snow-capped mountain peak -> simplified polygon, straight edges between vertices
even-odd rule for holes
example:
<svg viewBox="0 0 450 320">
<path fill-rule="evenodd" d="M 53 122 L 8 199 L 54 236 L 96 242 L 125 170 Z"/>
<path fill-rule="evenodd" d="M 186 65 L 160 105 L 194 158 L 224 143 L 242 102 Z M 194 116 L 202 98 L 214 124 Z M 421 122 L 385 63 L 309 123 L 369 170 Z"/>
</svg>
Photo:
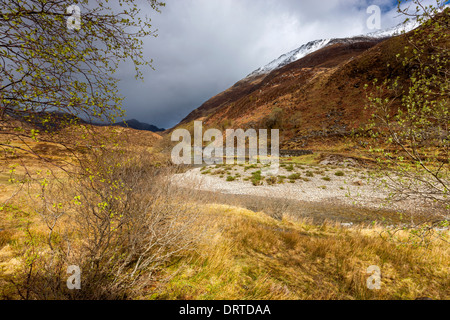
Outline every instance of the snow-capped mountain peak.
<svg viewBox="0 0 450 320">
<path fill-rule="evenodd" d="M 415 20 L 410 20 L 409 22 L 403 23 L 391 28 L 370 33 L 349 38 L 337 39 L 322 39 L 308 42 L 298 48 L 280 56 L 280 57 L 272 61 L 268 64 L 254 71 L 246 77 L 249 78 L 270 73 L 271 71 L 279 69 L 308 55 L 329 45 L 346 42 L 353 41 L 353 42 L 366 41 L 369 39 L 378 39 L 387 38 L 411 31 L 419 26 L 419 23 Z"/>
<path fill-rule="evenodd" d="M 374 38 L 385 38 L 400 35 L 400 34 L 409 32 L 418 27 L 421 24 L 416 20 L 409 20 L 406 22 L 402 23 L 398 25 L 384 30 L 380 30 L 366 34 L 366 35 L 363 36 Z"/>
<path fill-rule="evenodd" d="M 257 75 L 266 74 L 272 71 L 280 68 L 288 64 L 298 60 L 328 45 L 331 39 L 320 39 L 322 40 L 317 40 L 309 42 L 296 49 L 292 51 L 282 55 L 277 59 L 274 60 L 268 64 L 258 69 L 251 73 L 248 77 L 259 76 Z"/>
</svg>

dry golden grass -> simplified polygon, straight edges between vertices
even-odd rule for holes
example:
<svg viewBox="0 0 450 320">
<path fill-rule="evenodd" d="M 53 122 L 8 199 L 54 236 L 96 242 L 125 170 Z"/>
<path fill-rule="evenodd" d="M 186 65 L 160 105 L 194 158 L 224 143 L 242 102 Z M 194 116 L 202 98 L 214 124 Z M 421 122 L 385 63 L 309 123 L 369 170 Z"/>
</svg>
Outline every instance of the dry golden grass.
<svg viewBox="0 0 450 320">
<path fill-rule="evenodd" d="M 193 202 L 204 203 L 194 207 L 202 212 L 202 224 L 208 223 L 208 231 L 194 251 L 187 251 L 169 262 L 159 275 L 159 279 L 170 277 L 170 281 L 161 281 L 158 286 L 143 291 L 139 296 L 144 299 L 348 299 L 413 299 L 425 296 L 435 299 L 450 299 L 450 236 L 448 232 L 439 240 L 434 241 L 426 248 L 411 245 L 407 232 L 399 232 L 397 242 L 380 238 L 380 233 L 387 231 L 381 227 L 344 229 L 332 223 L 315 225 L 311 222 L 284 215 L 282 220 L 274 219 L 262 212 L 257 213 L 237 207 L 213 204 L 193 198 Z M 21 265 L 27 232 L 31 233 L 45 245 L 48 229 L 37 212 L 40 204 L 35 196 L 39 190 L 39 184 L 33 184 L 30 189 L 14 198 L 0 213 L 0 295 L 4 297 L 17 298 L 4 281 L 4 277 L 12 276 Z M 366 281 L 370 275 L 365 272 L 372 265 L 380 266 L 382 273 L 382 286 L 380 291 L 367 290 Z M 0 175 L 0 202 L 10 197 L 21 184 L 9 182 L 10 174 L 5 170 Z M 314 155 L 292 160 L 297 163 L 315 163 L 319 160 Z M 27 164 L 33 173 L 43 168 L 31 159 Z M 45 147 L 41 152 L 58 157 L 59 153 Z M 135 136 L 135 144 L 143 137 Z M 42 245 L 41 254 L 47 250 Z M 150 144 L 142 148 L 152 148 Z"/>
<path fill-rule="evenodd" d="M 408 233 L 404 232 L 398 236 L 404 243 L 381 239 L 380 233 L 386 230 L 381 227 L 345 229 L 330 222 L 319 226 L 308 221 L 286 216 L 281 220 L 276 220 L 261 212 L 255 212 L 232 206 L 209 204 L 197 208 L 204 213 L 203 221 L 208 221 L 210 226 L 195 251 L 188 251 L 170 262 L 160 274 L 161 279 L 170 278 L 169 282 L 161 282 L 156 291 L 149 290 L 139 295 L 144 299 L 284 299 L 413 299 L 424 296 L 436 299 L 450 299 L 450 245 L 442 240 L 433 241 L 428 248 L 412 246 L 408 241 Z M 30 203 L 30 197 L 17 198 L 16 205 L 7 206 L 0 214 L 0 249 L 0 272 L 4 277 L 13 274 L 21 262 L 20 253 L 26 239 L 27 224 L 30 232 L 44 243 L 48 230 L 36 212 L 37 204 Z M 366 271 L 370 265 L 380 266 L 382 273 L 382 289 L 373 291 L 366 288 L 366 281 L 369 276 Z M 443 240 L 450 241 L 448 231 Z M 0 287 L 6 288 L 5 284 L 0 278 Z"/>
<path fill-rule="evenodd" d="M 281 221 L 274 220 L 263 213 L 256 213 L 239 208 L 225 206 L 214 205 L 207 207 L 211 217 L 216 222 L 215 227 L 199 249 L 170 267 L 169 271 L 177 271 L 176 276 L 168 283 L 159 288 L 159 293 L 152 295 L 154 299 L 412 299 L 425 296 L 435 299 L 450 299 L 450 246 L 442 240 L 433 242 L 428 249 L 412 246 L 406 241 L 403 245 L 382 239 L 379 234 L 384 230 L 380 227 L 369 229 L 344 229 L 332 224 L 315 226 L 305 221 L 296 221 L 292 218 L 285 218 Z M 368 290 L 366 283 L 371 274 L 366 274 L 367 268 L 373 265 L 380 266 L 382 273 L 382 290 Z M 409 235 L 405 232 L 401 236 L 405 241 Z M 445 239 L 449 240 L 448 232 Z"/>
</svg>

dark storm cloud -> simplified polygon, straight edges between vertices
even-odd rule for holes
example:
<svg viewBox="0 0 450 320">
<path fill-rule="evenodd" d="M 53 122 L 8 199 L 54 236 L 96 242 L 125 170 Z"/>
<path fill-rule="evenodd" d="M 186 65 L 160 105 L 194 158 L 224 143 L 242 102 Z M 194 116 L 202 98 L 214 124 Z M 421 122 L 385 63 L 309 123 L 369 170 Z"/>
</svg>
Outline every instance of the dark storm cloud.
<svg viewBox="0 0 450 320">
<path fill-rule="evenodd" d="M 124 107 L 127 112 L 127 118 L 133 118 L 167 128 L 174 126 L 189 113 L 211 97 L 226 89 L 251 72 L 281 55 L 309 41 L 322 38 L 343 37 L 366 33 L 367 7 L 372 4 L 380 5 L 384 12 L 383 29 L 398 23 L 392 20 L 393 15 L 393 0 L 366 1 L 362 0 L 329 0 L 325 1 L 311 0 L 167 0 L 161 14 L 148 10 L 159 36 L 157 38 L 149 37 L 145 44 L 145 57 L 154 60 L 155 71 L 149 70 L 145 72 L 145 83 L 134 79 L 133 66 L 123 65 L 119 71 L 121 95 L 125 96 Z"/>
</svg>

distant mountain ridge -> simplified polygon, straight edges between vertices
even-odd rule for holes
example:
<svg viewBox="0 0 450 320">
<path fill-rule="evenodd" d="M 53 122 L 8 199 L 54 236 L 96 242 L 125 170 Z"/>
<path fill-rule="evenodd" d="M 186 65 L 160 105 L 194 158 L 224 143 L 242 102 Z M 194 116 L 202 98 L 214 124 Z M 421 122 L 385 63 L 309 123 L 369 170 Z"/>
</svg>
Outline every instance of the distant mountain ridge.
<svg viewBox="0 0 450 320">
<path fill-rule="evenodd" d="M 128 120 L 120 122 L 114 123 L 113 126 L 119 126 L 133 129 L 138 130 L 144 131 L 161 132 L 166 130 L 163 128 L 159 128 L 156 126 L 147 123 L 143 123 L 135 119 L 130 119 L 132 120 Z"/>
<path fill-rule="evenodd" d="M 88 121 L 76 115 L 57 111 L 50 111 L 33 113 L 29 113 L 21 111 L 7 113 L 12 118 L 21 121 L 25 121 L 28 123 L 41 129 L 52 130 L 58 130 L 72 123 L 87 124 L 103 127 L 110 126 L 118 126 L 142 131 L 161 132 L 166 130 L 147 123 L 142 123 L 135 119 L 128 120 L 112 124 L 108 123 L 103 123 Z"/>
</svg>

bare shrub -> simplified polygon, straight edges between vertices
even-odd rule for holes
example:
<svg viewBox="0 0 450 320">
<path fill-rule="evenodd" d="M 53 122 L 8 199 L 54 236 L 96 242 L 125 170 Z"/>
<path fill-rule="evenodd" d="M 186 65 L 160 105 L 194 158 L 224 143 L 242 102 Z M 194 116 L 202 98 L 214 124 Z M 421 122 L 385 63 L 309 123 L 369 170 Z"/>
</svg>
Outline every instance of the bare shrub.
<svg viewBox="0 0 450 320">
<path fill-rule="evenodd" d="M 271 197 L 268 192 L 267 195 L 262 197 L 256 196 L 245 196 L 235 200 L 235 205 L 239 206 L 243 206 L 249 210 L 256 212 L 263 212 L 269 216 L 277 220 L 281 221 L 284 215 L 291 211 L 293 208 L 292 202 L 286 199 L 282 198 L 277 198 Z"/>
<path fill-rule="evenodd" d="M 28 299 L 68 298 L 73 299 L 123 299 L 136 297 L 152 287 L 158 279 L 158 271 L 175 256 L 192 247 L 202 230 L 197 221 L 201 213 L 185 191 L 181 192 L 171 183 L 170 178 L 174 168 L 155 168 L 145 153 L 130 156 L 113 151 L 103 150 L 84 173 L 76 179 L 59 185 L 53 184 L 51 188 L 43 188 L 41 195 L 42 203 L 41 215 L 48 228 L 48 236 L 40 240 L 30 232 L 29 240 L 24 248 L 24 266 L 17 274 L 13 282 L 21 298 Z M 68 265 L 78 265 L 81 270 L 82 290 L 67 290 L 66 280 L 69 276 L 66 272 Z M 44 241 L 48 246 L 41 246 Z"/>
</svg>

